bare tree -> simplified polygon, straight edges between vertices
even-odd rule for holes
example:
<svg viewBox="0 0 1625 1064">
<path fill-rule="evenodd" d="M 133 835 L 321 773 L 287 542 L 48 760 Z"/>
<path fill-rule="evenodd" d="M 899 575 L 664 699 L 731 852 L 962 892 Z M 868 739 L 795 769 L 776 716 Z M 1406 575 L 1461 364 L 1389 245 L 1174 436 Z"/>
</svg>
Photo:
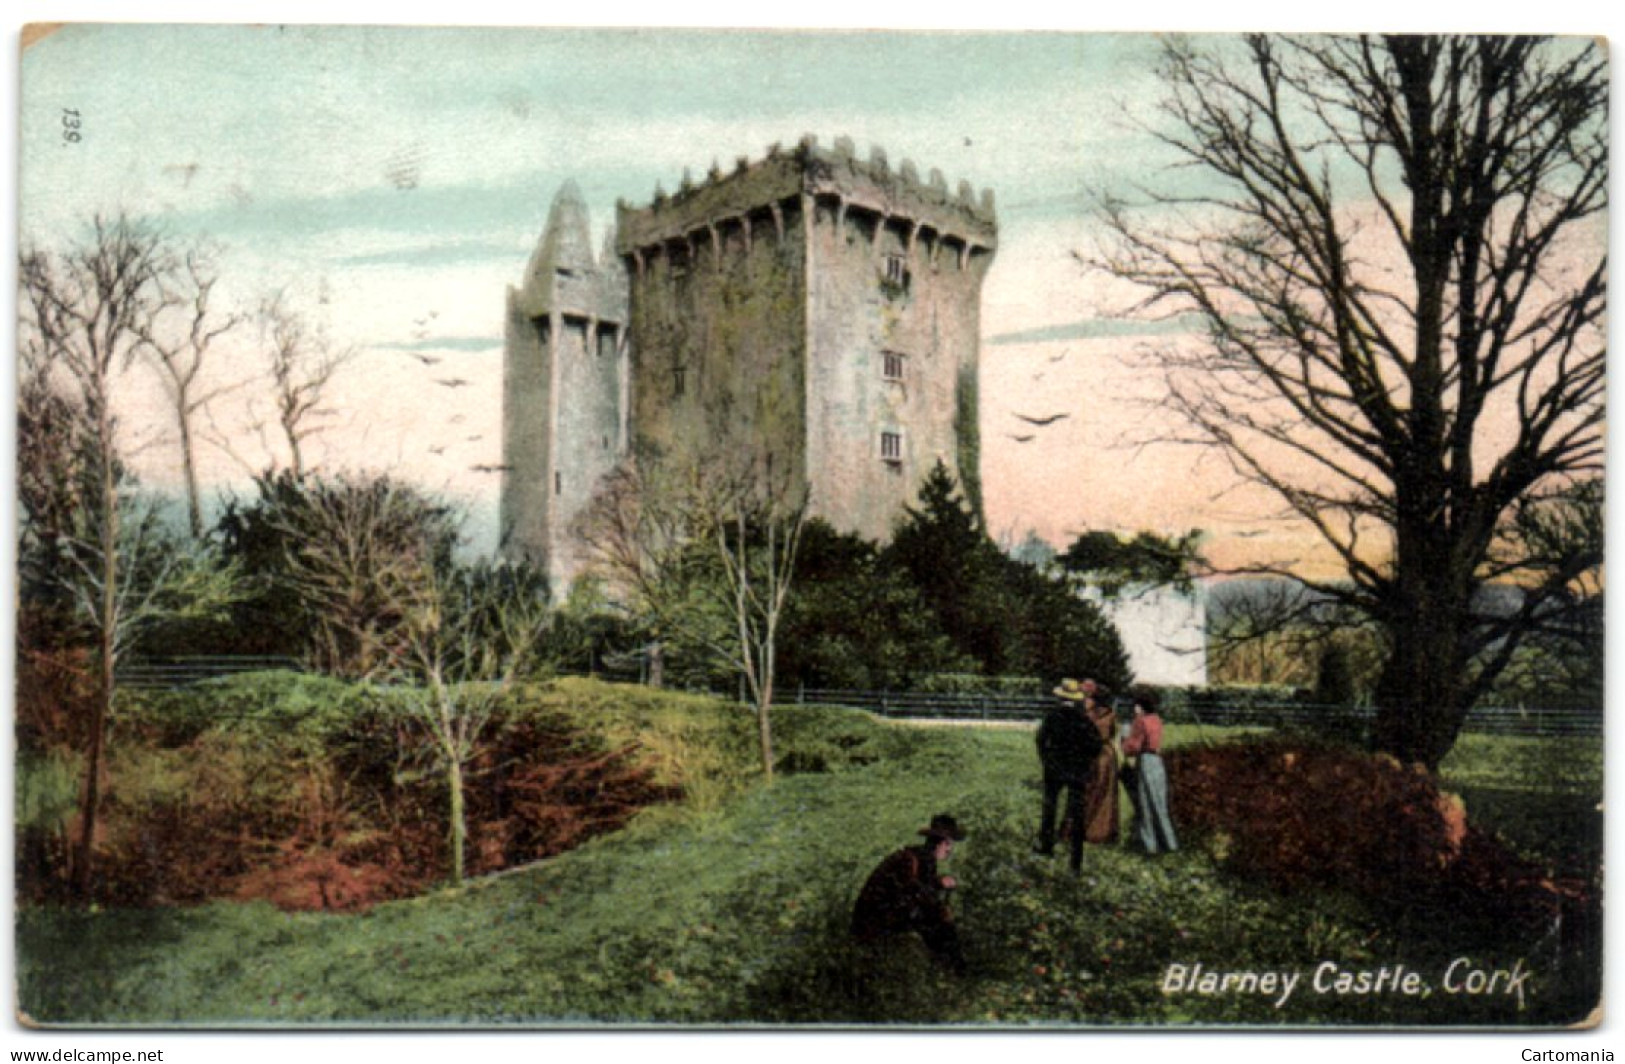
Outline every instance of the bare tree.
<svg viewBox="0 0 1625 1064">
<path fill-rule="evenodd" d="M 664 629 L 684 596 L 678 580 L 683 554 L 690 537 L 689 522 L 672 492 L 664 491 L 645 463 L 627 460 L 605 475 L 572 532 L 584 545 L 590 575 L 602 580 L 611 603 L 650 628 L 648 685 L 658 688 L 664 686 Z"/>
<path fill-rule="evenodd" d="M 101 800 L 107 723 L 113 708 L 118 660 L 138 636 L 158 620 L 194 612 L 213 613 L 231 598 L 231 574 L 206 565 L 194 552 L 178 551 L 164 537 L 156 505 L 135 497 L 120 451 L 114 404 L 119 382 L 141 350 L 164 303 L 164 285 L 177 271 L 177 260 L 159 230 L 135 219 L 96 217 L 87 238 L 59 252 L 28 245 L 20 254 L 20 343 L 33 392 L 54 396 L 51 415 L 72 420 L 53 437 L 76 453 L 54 458 L 57 474 L 78 483 L 75 504 L 58 506 L 60 512 L 31 514 L 27 521 L 50 520 L 51 579 L 59 583 L 95 643 L 98 678 L 86 734 L 79 828 L 72 865 L 76 888 L 82 898 L 90 895 L 93 847 Z"/>
<path fill-rule="evenodd" d="M 545 590 L 516 567 L 498 566 L 450 571 L 419 560 L 412 588 L 413 607 L 405 611 L 406 646 L 398 662 L 401 671 L 418 683 L 413 696 L 417 714 L 432 739 L 437 763 L 446 774 L 452 882 L 460 885 L 465 877 L 465 853 L 468 834 L 465 806 L 465 777 L 505 693 L 534 660 L 548 619 Z"/>
<path fill-rule="evenodd" d="M 604 579 L 612 597 L 654 631 L 657 644 L 672 638 L 701 648 L 712 660 L 737 674 L 746 686 L 756 720 L 764 776 L 772 779 L 773 755 L 770 713 L 773 704 L 778 631 L 789 600 L 796 555 L 809 512 L 807 493 L 771 476 L 770 464 L 740 463 L 719 460 L 678 464 L 647 460 L 627 463 L 608 476 L 576 527 L 594 573 Z"/>
<path fill-rule="evenodd" d="M 219 276 L 211 254 L 202 248 L 190 248 L 180 255 L 176 268 L 161 281 L 162 305 L 172 313 L 155 315 L 142 329 L 143 350 L 154 364 L 175 416 L 187 497 L 189 526 L 193 539 L 201 539 L 204 533 L 196 457 L 197 417 L 212 401 L 247 382 L 208 386 L 202 377 L 214 342 L 240 324 L 241 317 L 213 306 Z"/>
<path fill-rule="evenodd" d="M 277 427 L 288 450 L 289 467 L 297 478 L 307 471 L 305 445 L 326 427 L 322 424 L 334 412 L 323 405 L 334 377 L 356 355 L 353 349 L 337 346 L 326 331 L 293 306 L 286 292 L 278 292 L 263 300 L 258 315 L 269 362 Z"/>
<path fill-rule="evenodd" d="M 719 493 L 714 491 L 697 501 L 723 575 L 722 587 L 733 625 L 734 638 L 715 647 L 743 675 L 757 720 L 758 742 L 764 776 L 771 782 L 774 759 L 770 715 L 775 693 L 777 635 L 790 594 L 797 552 L 808 514 L 808 498 L 805 492 L 792 496 L 781 491 L 765 490 L 756 481 Z"/>
<path fill-rule="evenodd" d="M 1147 292 L 1140 311 L 1199 315 L 1206 339 L 1153 352 L 1169 383 L 1166 400 L 1195 431 L 1194 440 L 1221 449 L 1241 477 L 1265 488 L 1336 553 L 1347 580 L 1303 582 L 1368 616 L 1387 635 L 1374 740 L 1381 749 L 1434 768 L 1450 749 L 1466 714 L 1529 630 L 1530 615 L 1494 616 L 1480 610 L 1484 582 L 1518 569 L 1490 551 L 1522 500 L 1600 471 L 1603 451 L 1607 62 L 1596 42 L 1505 37 L 1256 37 L 1165 46 L 1165 143 L 1199 174 L 1179 191 L 1103 203 L 1108 238 L 1094 263 Z M 1566 585 L 1601 560 L 1582 551 L 1539 574 L 1540 588 Z"/>
</svg>

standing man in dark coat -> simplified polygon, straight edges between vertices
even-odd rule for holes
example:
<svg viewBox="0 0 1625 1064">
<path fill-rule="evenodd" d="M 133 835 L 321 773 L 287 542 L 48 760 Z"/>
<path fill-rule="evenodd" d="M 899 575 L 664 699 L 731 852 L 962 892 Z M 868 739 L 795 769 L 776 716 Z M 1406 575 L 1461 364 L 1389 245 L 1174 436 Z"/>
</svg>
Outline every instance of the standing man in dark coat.
<svg viewBox="0 0 1625 1064">
<path fill-rule="evenodd" d="M 1071 869 L 1075 875 L 1081 871 L 1085 796 L 1096 762 L 1104 746 L 1099 730 L 1084 713 L 1084 705 L 1095 689 L 1094 681 L 1066 679 L 1052 692 L 1058 701 L 1047 713 L 1038 730 L 1037 747 L 1043 770 L 1043 802 L 1039 841 L 1035 852 L 1047 857 L 1054 852 L 1057 805 L 1062 788 L 1067 791 L 1067 815 L 1074 827 L 1071 833 Z"/>
<path fill-rule="evenodd" d="M 966 964 L 947 902 L 948 893 L 958 885 L 952 876 L 938 875 L 938 862 L 946 859 L 956 843 L 967 836 L 952 815 L 938 814 L 919 834 L 926 838 L 922 844 L 901 849 L 888 856 L 869 876 L 857 898 L 852 925 L 853 934 L 861 941 L 873 943 L 903 932 L 918 932 L 934 957 L 956 974 L 963 974 Z"/>
</svg>

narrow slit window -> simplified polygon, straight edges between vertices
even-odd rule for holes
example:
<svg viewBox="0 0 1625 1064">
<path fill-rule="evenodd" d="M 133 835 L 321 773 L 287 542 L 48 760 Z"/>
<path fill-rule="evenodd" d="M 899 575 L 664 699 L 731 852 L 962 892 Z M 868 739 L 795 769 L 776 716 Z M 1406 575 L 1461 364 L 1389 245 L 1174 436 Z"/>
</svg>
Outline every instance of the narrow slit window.
<svg viewBox="0 0 1625 1064">
<path fill-rule="evenodd" d="M 883 279 L 886 285 L 896 288 L 903 288 L 907 282 L 908 274 L 904 257 L 900 255 L 886 255 L 883 261 Z"/>
<path fill-rule="evenodd" d="M 905 357 L 902 353 L 893 351 L 882 351 L 882 375 L 884 380 L 890 382 L 900 382 L 904 381 Z"/>
</svg>

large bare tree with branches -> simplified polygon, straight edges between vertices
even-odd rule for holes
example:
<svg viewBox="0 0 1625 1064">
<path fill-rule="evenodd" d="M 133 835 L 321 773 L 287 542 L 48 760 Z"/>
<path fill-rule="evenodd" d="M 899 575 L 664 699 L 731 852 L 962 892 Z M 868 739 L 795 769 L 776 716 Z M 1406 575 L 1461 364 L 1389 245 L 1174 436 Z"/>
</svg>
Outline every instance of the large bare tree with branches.
<svg viewBox="0 0 1625 1064">
<path fill-rule="evenodd" d="M 355 356 L 355 349 L 339 346 L 311 316 L 297 308 L 285 290 L 265 297 L 257 313 L 269 366 L 276 423 L 288 455 L 288 467 L 295 477 L 302 477 L 308 469 L 307 444 L 327 427 L 324 423 L 335 412 L 326 405 L 333 379 Z"/>
<path fill-rule="evenodd" d="M 29 244 L 20 255 L 19 345 L 24 369 L 22 399 L 47 405 L 23 416 L 20 425 L 51 473 L 35 482 L 43 467 L 24 477 L 25 537 L 44 554 L 42 579 L 56 586 L 95 645 L 96 691 L 84 729 L 84 770 L 72 867 L 76 887 L 82 898 L 91 895 L 93 849 L 101 801 L 107 727 L 114 703 L 117 663 L 143 633 L 162 620 L 219 613 L 235 594 L 232 572 L 209 565 L 196 551 L 178 550 L 168 537 L 156 502 L 135 492 L 122 451 L 115 405 L 124 375 L 155 333 L 171 287 L 184 271 L 168 239 L 152 225 L 121 216 L 94 218 L 84 239 L 57 250 Z"/>
<path fill-rule="evenodd" d="M 1179 189 L 1103 198 L 1107 238 L 1090 261 L 1145 292 L 1140 312 L 1200 316 L 1206 336 L 1149 352 L 1168 377 L 1168 400 L 1203 445 L 1220 448 L 1240 476 L 1266 489 L 1334 551 L 1348 579 L 1304 583 L 1368 616 L 1387 637 L 1374 740 L 1381 749 L 1434 768 L 1450 749 L 1469 708 L 1578 578 L 1601 563 L 1600 551 L 1577 549 L 1555 563 L 1515 550 L 1518 509 L 1600 474 L 1603 455 L 1607 75 L 1603 49 L 1593 41 L 1495 37 L 1256 37 L 1166 43 L 1164 120 L 1152 126 L 1185 166 Z M 1517 582 L 1524 590 L 1515 609 L 1485 610 L 1482 587 L 1493 581 Z"/>
</svg>

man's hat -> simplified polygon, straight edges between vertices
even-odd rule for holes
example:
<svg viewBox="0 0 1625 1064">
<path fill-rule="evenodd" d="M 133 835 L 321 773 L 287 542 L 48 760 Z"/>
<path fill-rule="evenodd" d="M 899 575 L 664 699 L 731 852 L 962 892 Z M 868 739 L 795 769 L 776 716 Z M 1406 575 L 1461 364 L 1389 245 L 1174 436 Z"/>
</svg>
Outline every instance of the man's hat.
<svg viewBox="0 0 1625 1064">
<path fill-rule="evenodd" d="M 967 837 L 966 833 L 954 817 L 948 814 L 933 815 L 929 827 L 920 830 L 918 834 L 931 838 L 944 838 L 954 841 L 962 841 Z"/>
<path fill-rule="evenodd" d="M 1053 695 L 1067 701 L 1081 702 L 1095 695 L 1097 685 L 1091 680 L 1079 681 L 1075 679 L 1068 678 L 1062 680 L 1061 684 L 1052 691 Z"/>
</svg>

